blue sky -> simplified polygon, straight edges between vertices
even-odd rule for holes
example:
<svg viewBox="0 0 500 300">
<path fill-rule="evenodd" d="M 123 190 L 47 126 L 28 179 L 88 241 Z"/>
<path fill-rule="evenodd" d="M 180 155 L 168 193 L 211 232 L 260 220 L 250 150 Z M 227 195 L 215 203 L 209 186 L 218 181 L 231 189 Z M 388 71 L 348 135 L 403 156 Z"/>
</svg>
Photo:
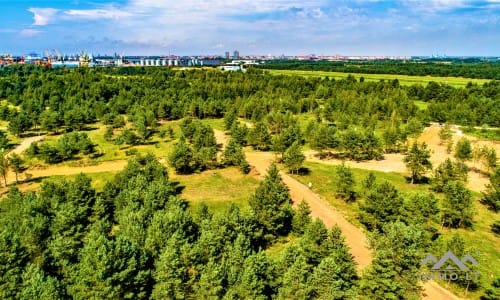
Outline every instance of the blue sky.
<svg viewBox="0 0 500 300">
<path fill-rule="evenodd" d="M 26 54 L 30 52 L 42 53 L 47 49 L 57 49 L 62 53 L 75 53 L 82 50 L 103 54 L 122 53 L 126 55 L 143 54 L 174 54 L 181 55 L 204 54 L 220 54 L 237 48 L 242 55 L 251 54 L 297 55 L 301 54 L 386 55 L 477 55 L 500 56 L 500 0 L 469 1 L 465 0 L 402 0 L 394 1 L 372 0 L 314 0 L 306 1 L 284 0 L 117 0 L 113 1 L 59 0 L 46 1 L 16 0 L 0 0 L 2 6 L 0 21 L 0 53 Z"/>
</svg>

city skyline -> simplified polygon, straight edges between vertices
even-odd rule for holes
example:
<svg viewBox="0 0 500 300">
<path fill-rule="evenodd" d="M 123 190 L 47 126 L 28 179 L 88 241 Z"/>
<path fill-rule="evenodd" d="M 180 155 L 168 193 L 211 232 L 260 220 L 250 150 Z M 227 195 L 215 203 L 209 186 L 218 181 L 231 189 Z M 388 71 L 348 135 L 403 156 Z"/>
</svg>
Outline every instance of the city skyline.
<svg viewBox="0 0 500 300">
<path fill-rule="evenodd" d="M 427 55 L 472 56 L 498 56 L 500 47 L 500 0 L 474 1 L 432 0 L 428 1 L 414 0 L 386 1 L 375 0 L 335 1 L 312 0 L 304 3 L 292 0 L 272 1 L 256 0 L 212 1 L 190 0 L 182 1 L 123 0 L 96 2 L 79 0 L 69 1 L 8 1 L 3 1 L 3 15 L 0 21 L 0 52 L 23 54 L 34 52 L 40 53 L 45 49 L 57 49 L 62 53 L 76 53 L 83 50 L 94 53 L 116 53 L 130 55 L 157 55 L 180 54 L 187 55 L 214 54 L 223 56 L 226 51 L 240 50 L 241 55 L 272 54 L 300 55 L 312 53 L 330 55 Z"/>
</svg>

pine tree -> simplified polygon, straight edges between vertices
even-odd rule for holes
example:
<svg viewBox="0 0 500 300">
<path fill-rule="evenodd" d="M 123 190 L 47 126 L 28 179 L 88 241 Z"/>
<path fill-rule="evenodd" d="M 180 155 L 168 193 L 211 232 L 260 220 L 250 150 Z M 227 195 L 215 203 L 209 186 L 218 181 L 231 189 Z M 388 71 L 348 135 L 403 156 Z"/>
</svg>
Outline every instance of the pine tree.
<svg viewBox="0 0 500 300">
<path fill-rule="evenodd" d="M 5 187 L 7 187 L 7 176 L 10 166 L 9 160 L 3 151 L 0 154 L 0 174 L 3 178 Z"/>
<path fill-rule="evenodd" d="M 342 199 L 347 202 L 351 202 L 356 200 L 356 193 L 354 189 L 355 185 L 354 175 L 351 169 L 342 162 L 342 164 L 336 167 L 336 175 L 337 179 L 336 188 L 336 195 Z"/>
<path fill-rule="evenodd" d="M 468 169 L 466 165 L 462 162 L 459 161 L 453 162 L 448 158 L 438 166 L 434 171 L 434 175 L 432 181 L 433 189 L 438 192 L 442 192 L 446 184 L 450 181 L 459 180 L 457 181 L 467 182 L 467 175 Z"/>
<path fill-rule="evenodd" d="M 251 128 L 248 134 L 248 144 L 249 144 L 255 148 L 255 149 L 263 151 L 268 150 L 271 144 L 271 136 L 266 125 L 265 124 L 261 122 L 257 122 L 254 128 Z"/>
<path fill-rule="evenodd" d="M 301 150 L 301 148 L 298 142 L 294 142 L 286 151 L 284 155 L 284 162 L 285 166 L 289 169 L 292 174 L 298 171 L 300 168 L 305 159 L 305 157 Z"/>
<path fill-rule="evenodd" d="M 357 299 L 356 286 L 356 281 L 357 277 L 355 268 L 353 263 L 348 263 L 346 264 L 337 258 L 334 253 L 334 255 L 324 258 L 321 262 L 314 270 L 308 284 L 313 291 L 314 299 Z"/>
<path fill-rule="evenodd" d="M 500 299 L 500 277 L 498 277 L 493 280 L 491 287 L 487 288 L 484 293 L 480 298 L 482 300 L 495 300 Z"/>
<path fill-rule="evenodd" d="M 263 226 L 265 234 L 273 236 L 284 234 L 290 231 L 292 214 L 291 209 L 291 199 L 287 188 L 281 181 L 281 176 L 279 175 L 279 171 L 276 165 L 272 164 L 268 169 L 265 177 L 249 200 L 249 204 L 255 216 L 256 221 Z"/>
<path fill-rule="evenodd" d="M 364 205 L 361 205 L 362 212 L 360 216 L 361 218 L 361 222 L 371 229 L 375 229 L 376 228 L 381 229 L 384 223 L 395 221 L 401 217 L 401 209 L 403 204 L 403 200 L 395 186 L 385 180 L 384 182 L 376 185 L 374 189 L 367 194 Z"/>
<path fill-rule="evenodd" d="M 294 261 L 292 265 L 286 268 L 283 275 L 282 283 L 278 291 L 277 299 L 284 300 L 295 300 L 310 299 L 312 298 L 310 286 L 308 284 L 308 280 L 311 275 L 306 259 L 303 256 L 299 255 Z"/>
<path fill-rule="evenodd" d="M 292 227 L 294 232 L 299 234 L 303 234 L 305 229 L 308 224 L 312 222 L 312 219 L 310 215 L 311 211 L 310 207 L 306 201 L 302 200 L 303 201 L 299 202 L 298 206 L 294 213 L 292 223 Z"/>
<path fill-rule="evenodd" d="M 182 136 L 178 143 L 175 144 L 173 150 L 169 156 L 169 161 L 171 166 L 180 174 L 187 174 L 193 172 L 193 153 L 190 147 L 185 141 L 185 140 Z"/>
<path fill-rule="evenodd" d="M 486 186 L 486 190 L 483 192 L 483 196 L 480 202 L 488 206 L 488 208 L 496 212 L 500 211 L 500 169 L 498 166 L 494 171 L 490 178 L 490 183 Z"/>
<path fill-rule="evenodd" d="M 411 148 L 404 158 L 404 161 L 407 167 L 412 173 L 411 178 L 411 182 L 412 184 L 419 181 L 426 170 L 432 169 L 432 164 L 429 159 L 430 159 L 430 150 L 427 149 L 426 143 L 418 144 L 418 142 L 414 142 Z"/>
<path fill-rule="evenodd" d="M 18 174 L 22 172 L 23 171 L 23 167 L 22 165 L 24 162 L 22 158 L 16 153 L 12 153 L 8 159 L 9 159 L 9 163 L 11 167 L 15 174 L 16 180 L 16 185 L 18 182 Z"/>
<path fill-rule="evenodd" d="M 444 188 L 445 198 L 442 204 L 442 225 L 444 226 L 458 228 L 463 226 L 468 227 L 472 225 L 474 212 L 472 197 L 471 192 L 464 186 L 462 182 L 456 181 L 449 181 Z"/>
<path fill-rule="evenodd" d="M 153 288 L 152 299 L 185 299 L 189 290 L 188 283 L 190 276 L 188 266 L 186 261 L 183 261 L 184 254 L 180 251 L 189 251 L 189 245 L 184 246 L 182 240 L 176 235 L 174 235 L 166 241 L 166 244 L 161 254 L 155 263 L 155 270 L 153 277 L 156 283 Z"/>
<path fill-rule="evenodd" d="M 412 225 L 408 226 L 400 222 L 392 222 L 384 225 L 381 233 L 375 232 L 370 238 L 370 242 L 375 251 L 375 256 L 371 264 L 366 271 L 361 282 L 361 293 L 370 299 L 414 299 L 420 297 L 421 289 L 418 284 L 418 272 L 420 267 L 420 263 L 425 254 L 424 249 L 430 245 L 430 240 L 426 239 L 421 229 L 417 226 Z"/>
<path fill-rule="evenodd" d="M 455 157 L 459 160 L 464 162 L 470 160 L 472 157 L 472 148 L 471 144 L 469 140 L 465 138 L 461 138 L 457 143 L 455 147 Z"/>
<path fill-rule="evenodd" d="M 45 300 L 62 299 L 66 298 L 64 294 L 64 290 L 61 283 L 56 278 L 46 275 L 44 271 L 37 265 L 33 264 L 29 264 L 23 274 L 23 280 L 22 289 L 19 295 L 18 295 L 20 299 L 36 299 Z"/>
<path fill-rule="evenodd" d="M 222 154 L 222 160 L 225 165 L 229 165 L 238 166 L 242 172 L 242 173 L 246 174 L 250 171 L 250 167 L 246 159 L 243 149 L 239 143 L 232 137 L 231 137 Z"/>
</svg>

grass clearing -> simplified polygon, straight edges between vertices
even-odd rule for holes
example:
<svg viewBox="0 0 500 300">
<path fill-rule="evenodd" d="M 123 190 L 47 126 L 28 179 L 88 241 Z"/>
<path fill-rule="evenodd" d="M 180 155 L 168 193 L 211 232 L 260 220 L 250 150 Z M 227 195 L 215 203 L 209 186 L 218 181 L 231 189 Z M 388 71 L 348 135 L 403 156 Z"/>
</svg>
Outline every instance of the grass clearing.
<svg viewBox="0 0 500 300">
<path fill-rule="evenodd" d="M 419 100 L 414 100 L 413 102 L 420 110 L 424 110 L 428 108 L 429 104 L 430 103 Z"/>
<path fill-rule="evenodd" d="M 454 87 L 465 87 L 470 82 L 477 84 L 481 84 L 491 81 L 486 79 L 474 79 L 458 77 L 445 77 L 423 76 L 396 75 L 392 74 L 374 74 L 352 73 L 333 72 L 323 71 L 299 70 L 265 70 L 274 75 L 294 75 L 310 77 L 327 77 L 335 79 L 343 79 L 350 75 L 354 76 L 357 79 L 363 77 L 365 81 L 370 81 L 391 80 L 398 79 L 400 84 L 408 86 L 410 85 L 419 84 L 425 85 L 431 81 L 450 85 Z"/>
<path fill-rule="evenodd" d="M 246 175 L 241 173 L 237 167 L 230 167 L 229 168 L 210 170 L 205 171 L 198 174 L 184 175 L 180 175 L 172 174 L 170 177 L 172 181 L 179 182 L 179 186 L 183 187 L 181 197 L 189 201 L 193 209 L 203 202 L 212 210 L 217 211 L 222 211 L 228 208 L 231 204 L 235 204 L 240 207 L 246 207 L 250 196 L 258 186 L 259 181 L 250 175 Z"/>
<path fill-rule="evenodd" d="M 92 142 L 97 145 L 96 150 L 104 155 L 102 155 L 95 160 L 98 162 L 114 160 L 128 159 L 126 152 L 136 148 L 139 153 L 146 153 L 150 152 L 159 158 L 163 158 L 167 157 L 171 150 L 174 142 L 170 137 L 161 138 L 156 134 L 146 143 L 148 144 L 131 146 L 114 144 L 113 141 L 105 141 L 104 134 L 106 130 L 106 125 L 98 125 L 98 128 L 87 132 L 88 135 Z M 158 127 L 157 131 L 165 130 L 168 126 L 175 127 L 176 123 L 171 122 L 162 124 Z M 120 133 L 116 130 L 115 136 Z"/>
</svg>

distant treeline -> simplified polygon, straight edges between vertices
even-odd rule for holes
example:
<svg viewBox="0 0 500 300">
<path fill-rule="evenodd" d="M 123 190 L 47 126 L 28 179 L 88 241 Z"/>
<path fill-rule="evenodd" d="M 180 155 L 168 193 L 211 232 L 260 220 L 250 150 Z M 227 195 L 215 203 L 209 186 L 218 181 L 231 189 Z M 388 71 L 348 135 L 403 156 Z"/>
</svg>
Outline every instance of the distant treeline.
<svg viewBox="0 0 500 300">
<path fill-rule="evenodd" d="M 274 60 L 259 66 L 257 68 L 269 69 L 292 70 L 307 70 L 326 71 L 350 73 L 383 74 L 411 75 L 416 76 L 427 76 L 427 75 L 444 77 L 448 76 L 453 77 L 492 79 L 500 80 L 500 62 L 490 61 L 458 60 L 444 61 L 440 60 L 420 61 L 389 61 L 385 60 L 379 61 L 312 61 L 290 60 Z"/>
<path fill-rule="evenodd" d="M 51 132 L 59 129 L 81 130 L 85 125 L 100 121 L 106 124 L 120 115 L 126 115 L 136 123 L 141 123 L 141 128 L 152 129 L 155 120 L 173 120 L 187 117 L 202 118 L 222 118 L 229 112 L 255 123 L 262 122 L 275 134 L 281 130 L 272 130 L 277 116 L 292 114 L 313 113 L 320 123 L 328 123 L 341 131 L 354 127 L 374 129 L 383 131 L 393 126 L 405 126 L 432 121 L 470 126 L 499 126 L 500 81 L 492 81 L 482 85 L 470 84 L 462 89 L 434 82 L 423 85 L 401 86 L 398 80 L 373 82 L 361 82 L 350 76 L 341 80 L 296 76 L 273 75 L 257 69 L 250 69 L 246 72 L 223 72 L 213 69 L 196 69 L 178 70 L 167 68 L 107 68 L 51 69 L 28 66 L 12 66 L 0 70 L 0 99 L 5 100 L 0 105 L 0 119 L 9 122 L 9 131 L 18 136 L 33 128 Z M 420 111 L 415 105 L 414 100 L 426 102 L 427 108 Z M 145 138 L 149 136 L 148 130 L 138 130 L 138 134 Z"/>
</svg>

